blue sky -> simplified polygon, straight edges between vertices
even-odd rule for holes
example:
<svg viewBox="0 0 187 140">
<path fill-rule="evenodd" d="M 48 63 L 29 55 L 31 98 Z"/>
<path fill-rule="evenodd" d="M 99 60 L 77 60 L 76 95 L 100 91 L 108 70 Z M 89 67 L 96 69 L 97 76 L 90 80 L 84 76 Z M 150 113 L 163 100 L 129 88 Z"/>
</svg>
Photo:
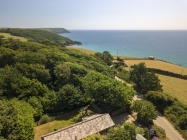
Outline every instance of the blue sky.
<svg viewBox="0 0 187 140">
<path fill-rule="evenodd" d="M 187 0 L 0 0 L 0 27 L 15 27 L 26 28 L 49 27 L 60 27 L 68 29 L 95 29 L 128 30 L 187 30 Z"/>
</svg>

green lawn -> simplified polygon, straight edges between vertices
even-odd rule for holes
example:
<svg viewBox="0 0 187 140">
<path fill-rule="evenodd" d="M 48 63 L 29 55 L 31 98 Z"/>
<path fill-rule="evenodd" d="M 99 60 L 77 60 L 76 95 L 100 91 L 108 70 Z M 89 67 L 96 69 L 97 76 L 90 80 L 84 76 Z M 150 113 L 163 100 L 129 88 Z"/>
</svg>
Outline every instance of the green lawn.
<svg viewBox="0 0 187 140">
<path fill-rule="evenodd" d="M 70 120 L 55 120 L 53 121 L 48 123 L 35 127 L 35 136 L 34 140 L 41 140 L 41 136 L 49 133 L 54 131 L 54 129 L 61 129 L 65 127 L 69 126 L 75 123 L 76 122 L 74 122 Z"/>
</svg>

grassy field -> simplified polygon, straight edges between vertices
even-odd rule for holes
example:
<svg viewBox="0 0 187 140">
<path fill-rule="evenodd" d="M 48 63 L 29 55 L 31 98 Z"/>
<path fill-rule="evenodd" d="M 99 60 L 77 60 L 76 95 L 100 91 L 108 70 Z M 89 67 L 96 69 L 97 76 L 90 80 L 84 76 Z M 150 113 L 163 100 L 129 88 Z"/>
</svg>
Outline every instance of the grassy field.
<svg viewBox="0 0 187 140">
<path fill-rule="evenodd" d="M 162 75 L 158 75 L 158 76 L 161 81 L 162 86 L 163 84 L 163 88 L 164 92 L 172 96 L 173 97 L 177 98 L 179 101 L 187 105 L 187 80 L 179 79 L 180 78 L 175 78 L 167 76 Z"/>
<path fill-rule="evenodd" d="M 187 80 L 185 80 L 177 78 L 161 75 L 158 75 L 160 80 L 161 80 L 161 85 L 162 83 L 164 92 L 176 98 L 183 103 L 187 105 Z M 150 68 L 155 68 L 164 70 L 169 71 L 176 73 L 183 74 L 183 75 L 187 75 L 187 68 L 186 68 L 179 66 L 166 62 L 158 60 L 125 60 L 125 63 L 129 66 L 125 69 L 129 70 L 131 65 L 138 64 L 141 62 L 145 62 L 146 66 Z"/>
<path fill-rule="evenodd" d="M 142 63 L 140 62 L 145 62 L 146 66 L 146 67 L 151 68 L 155 68 L 164 70 L 180 74 L 182 73 L 182 75 L 187 75 L 187 68 L 186 68 L 172 64 L 172 63 L 165 62 L 160 60 L 125 60 L 125 64 L 129 65 L 127 66 L 129 67 L 125 68 L 129 70 L 131 65 Z"/>
<path fill-rule="evenodd" d="M 12 37 L 14 39 L 19 39 L 21 41 L 27 41 L 27 39 L 23 37 L 14 36 L 9 33 L 0 33 L 0 35 L 2 35 L 6 38 L 11 38 Z"/>
<path fill-rule="evenodd" d="M 92 55 L 96 53 L 95 51 L 90 50 L 82 48 L 72 47 L 74 46 L 66 46 L 66 48 L 78 50 L 87 54 L 92 54 Z"/>
</svg>

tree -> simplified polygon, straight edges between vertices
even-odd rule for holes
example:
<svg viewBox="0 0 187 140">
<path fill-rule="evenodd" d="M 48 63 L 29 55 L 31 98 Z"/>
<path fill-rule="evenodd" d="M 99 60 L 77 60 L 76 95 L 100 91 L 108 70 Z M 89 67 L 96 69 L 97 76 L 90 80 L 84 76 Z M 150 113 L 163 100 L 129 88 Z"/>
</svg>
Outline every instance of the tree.
<svg viewBox="0 0 187 140">
<path fill-rule="evenodd" d="M 147 93 L 149 91 L 162 91 L 162 85 L 160 84 L 160 80 L 158 79 L 158 75 L 157 77 L 154 73 L 150 72 L 148 72 L 148 70 L 145 65 L 145 63 L 141 63 L 137 65 L 134 65 L 132 69 L 130 71 L 130 80 L 132 80 L 137 86 L 140 90 L 141 93 Z"/>
<path fill-rule="evenodd" d="M 0 35 L 0 47 L 3 43 L 3 40 L 4 36 L 2 35 Z"/>
<path fill-rule="evenodd" d="M 34 138 L 34 125 L 33 112 L 33 108 L 27 103 L 23 101 L 19 101 L 15 99 L 9 101 L 5 100 L 0 100 L 0 137 L 2 137 L 7 140 L 33 140 Z"/>
<path fill-rule="evenodd" d="M 69 84 L 65 85 L 57 92 L 57 100 L 59 108 L 64 109 L 64 108 L 67 109 L 72 109 L 73 107 L 80 106 L 84 103 L 84 97 L 80 89 L 76 87 L 72 86 L 74 85 L 67 85 Z"/>
<path fill-rule="evenodd" d="M 134 136 L 135 138 L 134 133 L 132 136 L 131 133 L 128 132 L 131 132 L 118 125 L 117 127 L 111 128 L 109 130 L 107 134 L 107 140 L 134 140 Z"/>
<path fill-rule="evenodd" d="M 185 129 L 187 129 L 187 114 L 182 114 L 184 115 L 180 116 L 179 120 L 179 124 L 180 128 Z"/>
<path fill-rule="evenodd" d="M 134 123 L 127 122 L 123 124 L 124 129 L 128 134 L 129 132 L 129 134 L 131 138 L 131 140 L 134 140 L 136 137 L 136 125 L 135 127 Z"/>
<path fill-rule="evenodd" d="M 44 85 L 37 80 L 35 79 L 30 80 L 30 79 L 23 76 L 18 72 L 18 70 L 12 67 L 6 66 L 5 68 L 0 71 L 0 88 L 1 90 L 0 97 L 1 95 L 7 98 L 12 98 L 16 97 L 19 99 L 27 99 L 31 97 L 32 96 L 43 96 L 49 92 L 51 91 Z"/>
<path fill-rule="evenodd" d="M 57 65 L 54 69 L 54 73 L 56 77 L 57 80 L 56 80 L 55 84 L 57 85 L 57 89 L 60 88 L 69 81 L 71 72 L 70 69 L 70 67 L 68 65 L 64 64 L 61 64 Z"/>
<path fill-rule="evenodd" d="M 42 83 L 45 84 L 47 84 L 49 79 L 50 79 L 50 77 L 49 70 L 44 68 L 46 67 L 45 66 L 40 64 L 32 64 L 20 63 L 16 63 L 15 66 L 18 71 L 24 76 L 31 79 L 36 79 Z"/>
<path fill-rule="evenodd" d="M 0 47 L 0 66 L 1 68 L 5 66 L 6 65 L 10 65 L 14 64 L 15 60 L 14 62 L 14 58 L 16 54 L 17 53 L 13 50 L 8 48 Z"/>
<path fill-rule="evenodd" d="M 122 107 L 128 105 L 133 96 L 135 92 L 128 86 L 124 83 L 118 81 L 102 74 L 95 72 L 91 71 L 93 72 L 89 72 L 84 78 L 82 78 L 83 87 L 85 91 L 86 97 L 89 99 L 94 99 L 100 106 L 109 108 L 116 107 Z"/>
<path fill-rule="evenodd" d="M 30 97 L 30 99 L 28 101 L 29 104 L 33 107 L 34 111 L 34 117 L 37 122 L 43 114 L 44 113 L 42 104 L 40 100 L 41 99 L 36 98 L 38 97 L 32 96 L 34 97 Z"/>
<path fill-rule="evenodd" d="M 157 110 L 156 112 L 155 107 L 151 102 L 144 100 L 136 100 L 133 105 L 132 108 L 132 110 L 138 113 L 137 115 L 137 119 L 147 124 L 150 123 L 151 123 L 153 122 L 151 121 L 157 117 Z"/>
<path fill-rule="evenodd" d="M 111 54 L 107 51 L 105 51 L 102 53 L 98 52 L 93 55 L 100 59 L 104 61 L 106 64 L 110 66 L 111 65 L 112 65 L 113 58 Z"/>
<path fill-rule="evenodd" d="M 146 99 L 152 102 L 157 108 L 158 110 L 163 112 L 164 111 L 166 107 L 170 106 L 174 103 L 174 99 L 168 95 L 162 92 L 156 91 L 150 91 L 146 94 L 145 95 Z"/>
<path fill-rule="evenodd" d="M 107 51 L 104 51 L 103 54 L 103 59 L 107 64 L 108 65 L 112 65 L 113 58 L 111 54 Z"/>
</svg>

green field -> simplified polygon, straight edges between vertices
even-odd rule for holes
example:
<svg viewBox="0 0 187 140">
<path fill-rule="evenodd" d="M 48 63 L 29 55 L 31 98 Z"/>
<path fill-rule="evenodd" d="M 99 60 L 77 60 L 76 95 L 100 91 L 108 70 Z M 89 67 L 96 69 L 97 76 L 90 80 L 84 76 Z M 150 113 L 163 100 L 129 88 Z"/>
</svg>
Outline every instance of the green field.
<svg viewBox="0 0 187 140">
<path fill-rule="evenodd" d="M 187 87 L 186 89 L 187 84 L 187 80 L 185 80 L 177 78 L 161 75 L 159 75 L 159 79 L 161 80 L 161 85 L 162 83 L 164 92 L 172 96 L 173 97 L 177 98 L 178 100 L 186 105 L 187 105 Z"/>
<path fill-rule="evenodd" d="M 0 33 L 1 36 L 2 34 L 5 38 L 9 38 L 18 39 L 21 41 L 27 41 L 27 39 L 23 37 L 14 36 L 9 33 Z"/>
</svg>

